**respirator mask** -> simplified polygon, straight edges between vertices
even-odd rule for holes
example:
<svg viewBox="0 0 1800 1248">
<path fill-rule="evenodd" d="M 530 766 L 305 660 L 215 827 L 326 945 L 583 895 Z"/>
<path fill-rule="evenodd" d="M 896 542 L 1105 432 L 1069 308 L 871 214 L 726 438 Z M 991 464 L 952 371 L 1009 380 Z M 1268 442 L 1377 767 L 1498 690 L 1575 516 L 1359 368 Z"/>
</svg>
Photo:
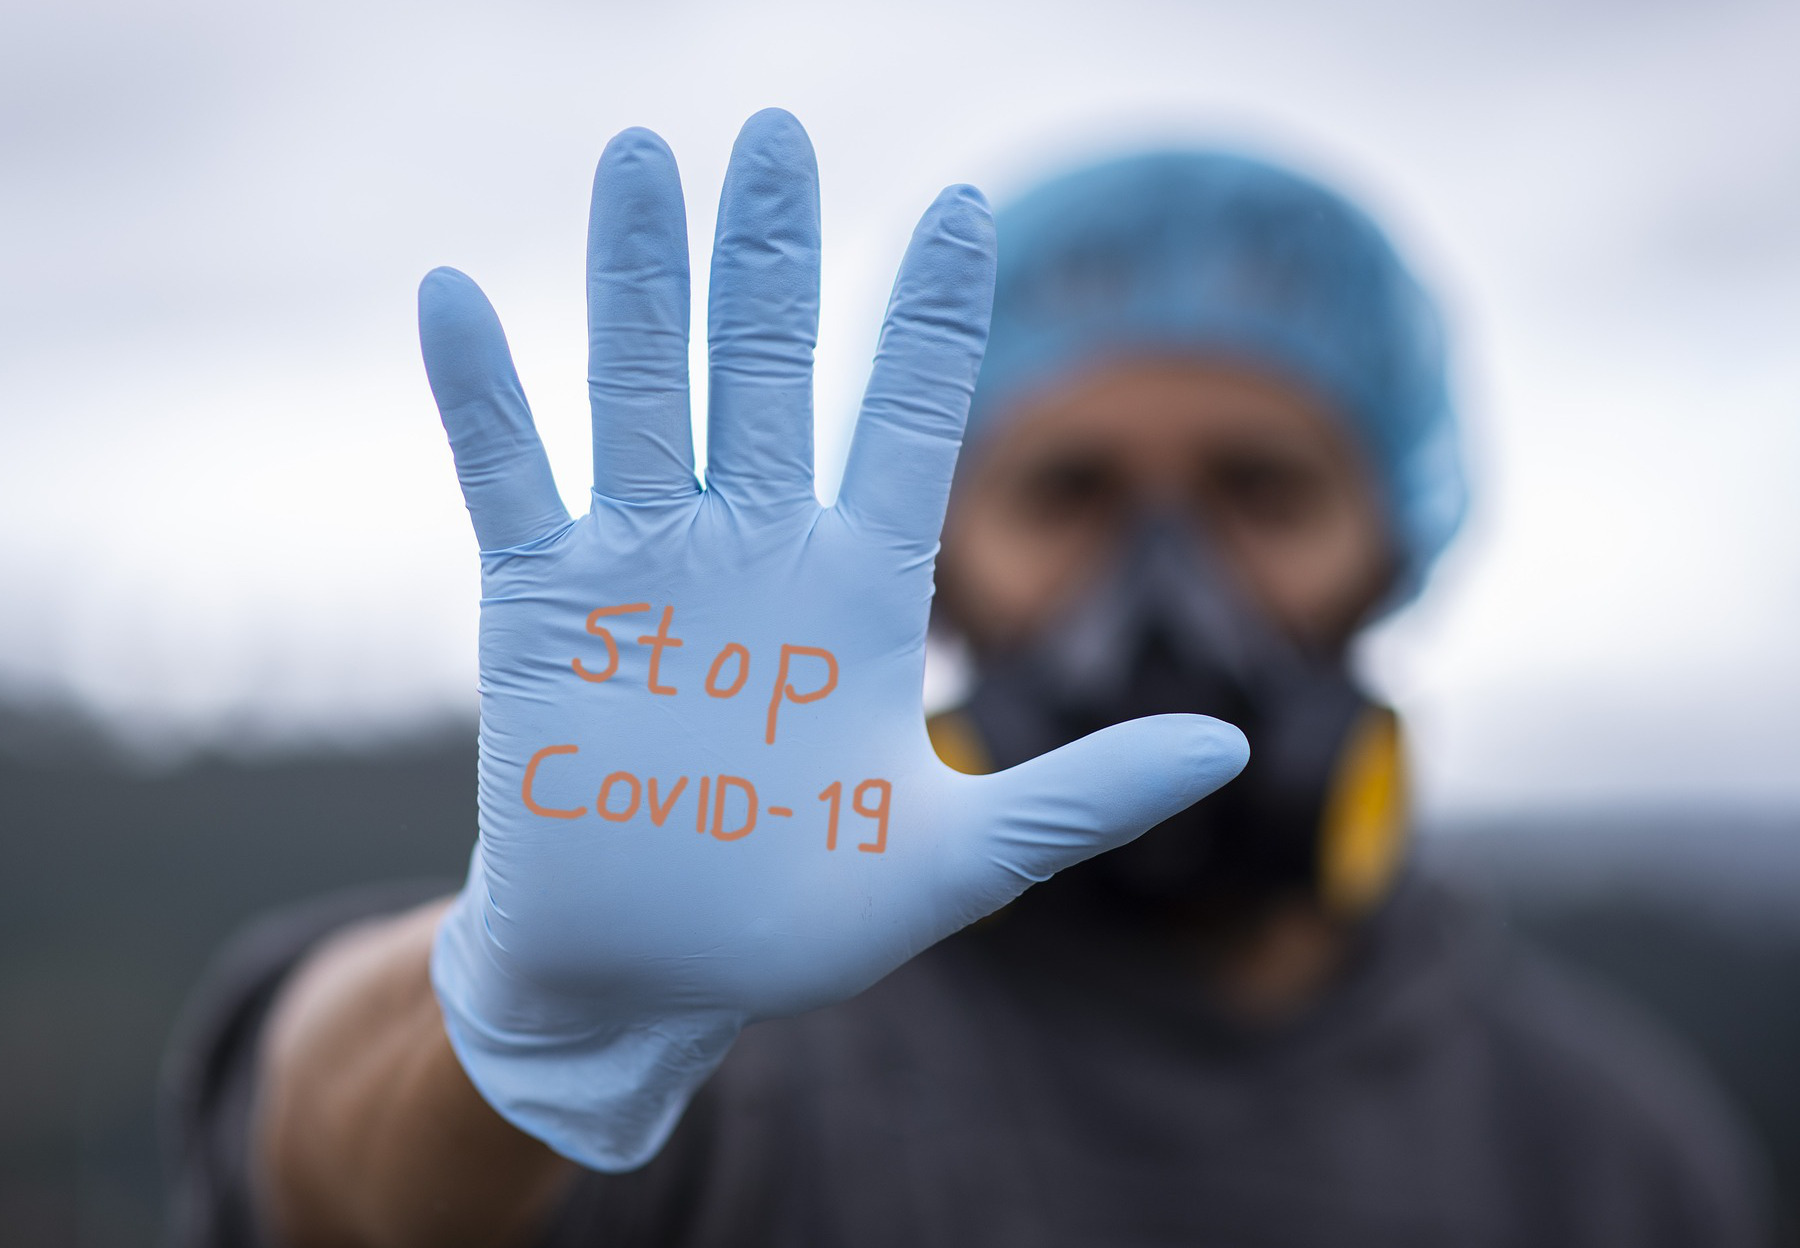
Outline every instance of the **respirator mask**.
<svg viewBox="0 0 1800 1248">
<path fill-rule="evenodd" d="M 933 729 L 942 754 L 963 753 L 964 770 L 1004 770 L 1113 723 L 1171 711 L 1207 714 L 1238 725 L 1250 742 L 1250 761 L 1238 779 L 1127 845 L 1073 868 L 1098 892 L 1135 908 L 1249 911 L 1280 898 L 1308 894 L 1339 915 L 1361 914 L 1385 893 L 1402 854 L 1405 827 L 1404 784 L 1396 718 L 1357 689 L 1339 657 L 1300 645 L 1262 616 L 1175 516 L 1150 516 L 1135 526 L 1112 570 L 1027 642 L 980 657 L 968 699 Z"/>
</svg>

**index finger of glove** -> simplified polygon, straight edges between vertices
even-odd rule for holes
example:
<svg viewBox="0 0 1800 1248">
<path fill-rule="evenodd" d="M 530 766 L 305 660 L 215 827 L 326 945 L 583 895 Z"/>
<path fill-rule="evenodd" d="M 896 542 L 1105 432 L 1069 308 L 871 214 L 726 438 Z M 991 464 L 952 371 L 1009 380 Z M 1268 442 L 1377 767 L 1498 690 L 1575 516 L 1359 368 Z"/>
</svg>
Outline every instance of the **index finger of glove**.
<svg viewBox="0 0 1800 1248">
<path fill-rule="evenodd" d="M 556 487 L 496 314 L 475 283 L 456 269 L 438 268 L 424 277 L 418 295 L 421 346 L 429 382 L 450 442 L 461 487 L 482 551 L 504 549 L 541 538 L 570 522 Z"/>
<path fill-rule="evenodd" d="M 993 292 L 996 248 L 992 218 L 985 200 L 974 187 L 953 186 L 942 192 L 920 220 L 896 278 L 875 361 L 854 435 L 837 506 L 851 526 L 916 553 L 935 550 L 971 398 L 986 342 Z"/>
</svg>

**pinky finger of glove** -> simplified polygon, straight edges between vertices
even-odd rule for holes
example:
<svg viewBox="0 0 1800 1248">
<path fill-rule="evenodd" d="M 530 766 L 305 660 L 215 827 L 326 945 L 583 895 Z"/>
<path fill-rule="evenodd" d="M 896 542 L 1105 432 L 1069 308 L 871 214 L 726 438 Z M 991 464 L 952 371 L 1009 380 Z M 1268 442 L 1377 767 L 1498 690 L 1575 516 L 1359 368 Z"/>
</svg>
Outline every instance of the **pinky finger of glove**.
<svg viewBox="0 0 1800 1248">
<path fill-rule="evenodd" d="M 424 278 L 418 293 L 420 339 L 427 375 L 451 445 L 458 477 L 483 552 L 525 544 L 567 525 L 570 520 L 558 493 L 497 316 L 474 281 L 454 269 L 437 268 Z"/>
</svg>

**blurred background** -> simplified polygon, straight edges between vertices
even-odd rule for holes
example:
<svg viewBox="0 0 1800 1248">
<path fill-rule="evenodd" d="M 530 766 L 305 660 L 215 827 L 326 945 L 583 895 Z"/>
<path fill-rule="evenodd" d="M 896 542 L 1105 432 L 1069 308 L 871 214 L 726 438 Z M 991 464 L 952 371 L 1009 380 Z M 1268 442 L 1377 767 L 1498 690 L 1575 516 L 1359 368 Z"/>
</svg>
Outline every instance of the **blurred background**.
<svg viewBox="0 0 1800 1248">
<path fill-rule="evenodd" d="M 0 848 L 0 1240 L 24 1244 L 131 1244 L 154 1238 L 160 1202 L 152 1107 L 160 1055 L 182 999 L 225 934 L 265 906 L 359 878 L 458 874 L 473 833 L 476 581 L 473 540 L 417 357 L 412 289 L 430 266 L 453 262 L 479 279 L 499 306 L 566 496 L 587 490 L 582 254 L 591 163 L 610 134 L 636 123 L 662 132 L 681 159 L 701 257 L 729 142 L 745 115 L 778 103 L 810 127 L 821 163 L 826 235 L 819 389 L 821 482 L 833 489 L 889 280 L 913 219 L 942 183 L 972 180 L 997 198 L 1100 152 L 1184 138 L 1254 147 L 1334 181 L 1387 225 L 1451 309 L 1478 496 L 1473 521 L 1424 602 L 1371 637 L 1361 662 L 1412 725 L 1425 847 L 1492 893 L 1514 923 L 1655 1009 L 1709 1058 L 1768 1147 L 1785 1202 L 1800 1202 L 1800 752 L 1800 464 L 1800 10 L 1785 0 L 1363 0 L 920 3 L 309 3 L 5 3 L 0 18 Z"/>
</svg>

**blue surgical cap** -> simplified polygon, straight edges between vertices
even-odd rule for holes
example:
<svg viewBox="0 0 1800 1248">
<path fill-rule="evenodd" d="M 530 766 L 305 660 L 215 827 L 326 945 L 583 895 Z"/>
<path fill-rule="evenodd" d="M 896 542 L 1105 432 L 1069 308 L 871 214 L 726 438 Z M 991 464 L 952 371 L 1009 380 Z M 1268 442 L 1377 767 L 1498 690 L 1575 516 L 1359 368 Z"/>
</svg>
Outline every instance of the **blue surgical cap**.
<svg viewBox="0 0 1800 1248">
<path fill-rule="evenodd" d="M 996 214 L 1000 256 L 990 341 L 971 410 L 970 441 L 1026 394 L 1053 385 L 1104 356 L 1176 353 L 1226 357 L 1294 378 L 1324 396 L 1348 422 L 1378 475 L 1400 566 L 1385 605 L 1390 610 L 1417 595 L 1429 567 L 1456 531 L 1466 510 L 1466 486 L 1447 381 L 1444 337 L 1439 313 L 1376 224 L 1344 198 L 1317 183 L 1259 160 L 1219 151 L 1170 150 L 1132 156 L 1078 170 L 1040 186 Z"/>
</svg>

